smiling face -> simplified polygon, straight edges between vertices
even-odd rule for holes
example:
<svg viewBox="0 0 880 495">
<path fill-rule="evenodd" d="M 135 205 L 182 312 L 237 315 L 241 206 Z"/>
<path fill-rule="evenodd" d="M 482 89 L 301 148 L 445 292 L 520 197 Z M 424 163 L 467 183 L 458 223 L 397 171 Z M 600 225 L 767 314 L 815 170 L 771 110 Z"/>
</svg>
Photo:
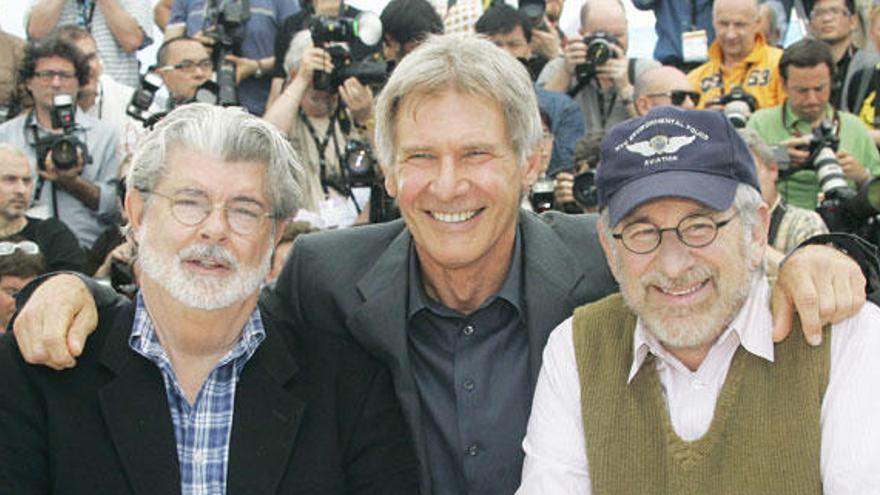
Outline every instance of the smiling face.
<svg viewBox="0 0 880 495">
<path fill-rule="evenodd" d="M 403 100 L 396 121 L 396 148 L 393 169 L 386 179 L 386 186 L 390 194 L 397 198 L 402 215 L 413 236 L 420 263 L 445 270 L 474 269 L 499 263 L 508 266 L 515 236 L 518 210 L 522 193 L 534 180 L 539 165 L 539 154 L 533 154 L 524 166 L 519 167 L 499 105 L 484 98 L 459 93 L 453 90 L 446 90 L 430 95 L 411 95 Z"/>
<path fill-rule="evenodd" d="M 708 245 L 700 248 L 691 248 L 682 243 L 673 232 L 663 232 L 660 245 L 655 251 L 645 254 L 635 254 L 624 247 L 619 240 L 601 235 L 602 244 L 626 302 L 639 316 L 647 329 L 669 348 L 694 348 L 710 345 L 733 319 L 747 298 L 752 274 L 761 262 L 765 240 L 766 225 L 759 221 L 752 230 L 752 236 L 746 240 L 740 213 L 728 224 L 718 230 L 716 239 Z M 733 207 L 724 212 L 716 212 L 690 200 L 667 198 L 653 201 L 641 206 L 625 217 L 612 231 L 616 233 L 633 222 L 649 222 L 660 228 L 674 228 L 682 219 L 695 214 L 705 214 L 718 221 L 734 217 L 736 211 Z M 766 207 L 762 207 L 759 218 L 766 221 Z"/>
<path fill-rule="evenodd" d="M 152 195 L 128 194 L 126 207 L 139 244 L 139 258 L 144 274 L 144 291 L 148 290 L 149 280 L 163 289 L 183 305 L 199 309 L 220 309 L 256 295 L 261 283 L 269 269 L 274 243 L 272 221 L 266 217 L 252 235 L 243 235 L 233 231 L 227 218 L 239 204 L 244 209 L 259 205 L 267 212 L 272 210 L 265 186 L 266 166 L 252 162 L 233 162 L 217 163 L 218 159 L 207 154 L 190 151 L 171 152 L 166 172 Z M 206 196 L 214 208 L 203 222 L 191 226 L 181 223 L 172 212 L 172 200 L 159 194 L 187 203 Z M 222 205 L 229 207 L 227 214 Z"/>
</svg>

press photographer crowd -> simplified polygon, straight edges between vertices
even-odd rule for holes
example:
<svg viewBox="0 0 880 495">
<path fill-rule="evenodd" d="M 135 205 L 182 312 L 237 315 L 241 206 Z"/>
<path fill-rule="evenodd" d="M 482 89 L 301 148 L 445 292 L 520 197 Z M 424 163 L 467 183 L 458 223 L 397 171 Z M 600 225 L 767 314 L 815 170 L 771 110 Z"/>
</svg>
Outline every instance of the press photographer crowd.
<svg viewBox="0 0 880 495">
<path fill-rule="evenodd" d="M 27 40 L 0 32 L 0 329 L 0 494 L 483 494 L 776 493 L 880 494 L 880 45 L 880 0 L 392 0 L 373 10 L 336 0 L 32 0 L 24 18 Z M 631 57 L 629 12 L 651 12 L 657 37 L 651 58 Z M 151 65 L 137 57 L 160 37 Z"/>
</svg>

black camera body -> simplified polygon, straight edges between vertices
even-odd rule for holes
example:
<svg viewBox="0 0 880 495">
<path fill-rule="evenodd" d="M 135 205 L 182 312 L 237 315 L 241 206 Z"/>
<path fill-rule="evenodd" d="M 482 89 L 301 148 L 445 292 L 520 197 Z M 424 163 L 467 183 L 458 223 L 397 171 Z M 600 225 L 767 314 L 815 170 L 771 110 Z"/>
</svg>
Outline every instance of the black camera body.
<svg viewBox="0 0 880 495">
<path fill-rule="evenodd" d="M 368 142 L 359 140 L 349 140 L 346 144 L 342 165 L 348 194 L 352 188 L 365 187 L 370 187 L 370 206 L 369 223 L 381 223 L 393 220 L 400 217 L 400 213 L 394 200 L 387 193 L 384 187 L 382 177 L 379 171 L 379 165 Z"/>
<path fill-rule="evenodd" d="M 600 31 L 584 38 L 583 41 L 586 46 L 586 61 L 576 66 L 576 76 L 578 81 L 587 81 L 595 77 L 597 68 L 605 63 L 612 58 L 616 58 L 617 55 L 613 45 L 621 46 L 618 38 L 611 34 Z"/>
<path fill-rule="evenodd" d="M 213 61 L 217 71 L 218 103 L 223 106 L 235 106 L 239 104 L 236 76 L 236 66 L 234 62 L 227 60 L 227 55 L 234 54 L 240 54 L 240 48 L 246 34 L 246 25 L 251 16 L 250 0 L 209 0 L 205 18 L 205 34 L 215 40 L 213 54 Z"/>
<path fill-rule="evenodd" d="M 313 88 L 317 90 L 335 92 L 341 84 L 350 77 L 354 77 L 364 85 L 377 85 L 384 84 L 390 73 L 389 63 L 384 61 L 370 60 L 366 59 L 358 61 L 354 60 L 346 44 L 362 40 L 364 34 L 360 30 L 360 22 L 356 19 L 344 17 L 333 17 L 317 16 L 312 18 L 309 28 L 314 45 L 325 49 L 329 54 L 334 68 L 331 73 L 316 71 L 313 76 Z"/>
<path fill-rule="evenodd" d="M 724 113 L 727 118 L 735 128 L 744 128 L 752 113 L 754 113 L 758 106 L 756 98 L 751 94 L 747 92 L 740 86 L 734 86 L 729 93 L 723 95 L 718 99 L 718 103 L 724 106 Z"/>
<path fill-rule="evenodd" d="M 62 134 L 50 134 L 40 137 L 35 144 L 38 166 L 41 170 L 45 170 L 45 159 L 51 150 L 52 156 L 52 161 L 55 168 L 59 170 L 68 170 L 76 167 L 81 154 L 84 164 L 92 163 L 87 146 L 76 134 L 78 127 L 75 120 L 75 104 L 71 95 L 59 94 L 54 97 L 54 103 L 51 113 L 52 125 L 53 129 L 62 129 Z"/>
</svg>

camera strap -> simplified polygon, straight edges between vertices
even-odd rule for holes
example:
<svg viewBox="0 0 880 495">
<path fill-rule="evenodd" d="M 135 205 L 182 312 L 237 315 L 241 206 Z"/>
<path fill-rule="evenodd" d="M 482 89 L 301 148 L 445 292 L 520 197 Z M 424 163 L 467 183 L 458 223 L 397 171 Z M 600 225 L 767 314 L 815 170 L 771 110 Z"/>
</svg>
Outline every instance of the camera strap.
<svg viewBox="0 0 880 495">
<path fill-rule="evenodd" d="M 839 139 L 840 136 L 840 127 L 839 116 L 838 111 L 836 107 L 832 106 L 832 122 L 834 126 L 834 130 L 835 134 Z M 786 109 L 788 105 L 787 98 L 781 109 L 781 113 L 782 125 L 783 129 L 788 129 L 787 124 L 786 113 Z M 796 137 L 801 137 L 802 134 L 795 124 L 792 129 L 792 134 Z"/>
<path fill-rule="evenodd" d="M 781 223 L 784 216 L 787 212 L 787 206 L 784 201 L 780 198 L 771 215 L 770 224 L 768 234 L 768 245 L 772 246 L 776 240 Z"/>
<path fill-rule="evenodd" d="M 605 105 L 605 95 L 601 88 L 597 86 L 597 97 L 599 109 L 599 114 L 601 126 L 604 131 L 607 121 L 613 111 L 614 106 L 617 100 L 617 94 L 616 90 L 612 89 L 611 96 L 608 106 Z"/>
<path fill-rule="evenodd" d="M 332 112 L 329 121 L 323 140 L 318 138 L 316 130 L 304 112 L 302 108 L 299 108 L 299 115 L 307 130 L 312 138 L 318 152 L 319 158 L 319 172 L 321 184 L 324 194 L 328 194 L 327 183 L 328 185 L 326 155 L 326 149 L 331 139 L 334 141 L 334 148 L 338 154 L 338 149 L 336 145 L 335 131 L 336 117 L 336 111 Z"/>
<path fill-rule="evenodd" d="M 88 31 L 91 32 L 91 25 L 96 5 L 95 0 L 79 0 L 78 4 L 79 10 L 77 18 L 77 22 Z"/>
</svg>

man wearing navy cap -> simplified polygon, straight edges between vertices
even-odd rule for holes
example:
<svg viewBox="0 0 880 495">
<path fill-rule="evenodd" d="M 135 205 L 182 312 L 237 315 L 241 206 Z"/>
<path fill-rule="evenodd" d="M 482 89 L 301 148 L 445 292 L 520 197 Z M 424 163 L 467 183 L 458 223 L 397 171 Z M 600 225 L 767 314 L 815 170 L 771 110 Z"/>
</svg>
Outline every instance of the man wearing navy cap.
<svg viewBox="0 0 880 495">
<path fill-rule="evenodd" d="M 875 356 L 880 344 L 880 307 L 869 304 L 851 318 L 835 325 L 820 347 L 811 349 L 801 336 L 773 345 L 767 283 L 762 262 L 767 237 L 768 211 L 761 198 L 755 166 L 747 146 L 720 113 L 664 107 L 615 127 L 602 143 L 602 162 L 597 174 L 601 213 L 599 237 L 621 292 L 580 308 L 554 331 L 546 347 L 525 442 L 522 494 L 659 493 L 869 493 L 880 487 L 880 395 L 880 363 Z"/>
</svg>

